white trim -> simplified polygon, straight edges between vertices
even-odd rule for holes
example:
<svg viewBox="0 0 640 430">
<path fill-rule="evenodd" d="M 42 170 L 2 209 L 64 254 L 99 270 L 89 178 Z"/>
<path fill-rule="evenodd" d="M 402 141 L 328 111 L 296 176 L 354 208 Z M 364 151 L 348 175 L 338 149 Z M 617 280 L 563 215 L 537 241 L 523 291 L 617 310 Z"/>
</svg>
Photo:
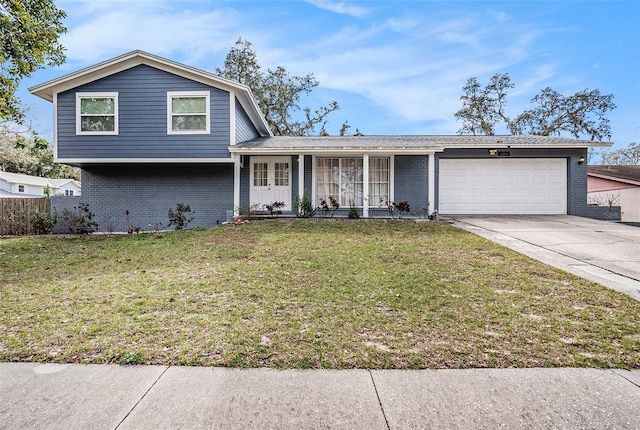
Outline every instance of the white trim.
<svg viewBox="0 0 640 430">
<path fill-rule="evenodd" d="M 230 116 L 229 127 L 230 145 L 232 146 L 236 145 L 236 119 L 235 98 L 235 94 L 234 90 L 229 92 Z"/>
<path fill-rule="evenodd" d="M 311 198 L 313 202 L 317 201 L 317 196 L 316 175 L 317 157 L 316 155 L 312 155 L 311 166 L 312 172 L 311 193 Z M 302 196 L 300 196 L 301 200 Z"/>
<path fill-rule="evenodd" d="M 234 155 L 233 159 L 234 163 L 234 180 L 233 203 L 233 210 L 234 216 L 238 216 L 240 207 L 240 200 L 241 162 L 241 155 Z"/>
<path fill-rule="evenodd" d="M 299 154 L 298 157 L 298 198 L 301 200 L 304 193 L 304 189 L 305 159 L 305 155 L 303 154 Z"/>
<path fill-rule="evenodd" d="M 389 175 L 389 188 L 390 186 L 389 195 L 389 201 L 394 203 L 395 199 L 395 155 L 390 155 Z"/>
<path fill-rule="evenodd" d="M 445 147 L 439 147 L 434 149 L 402 149 L 396 148 L 364 149 L 360 148 L 348 149 L 333 148 L 321 149 L 312 149 L 304 148 L 305 155 L 316 155 L 326 157 L 334 156 L 338 157 L 350 155 L 355 156 L 361 156 L 366 153 L 371 155 L 380 156 L 405 155 L 427 155 L 433 152 L 440 152 L 444 151 Z M 276 149 L 273 150 L 261 148 L 245 148 L 234 146 L 227 149 L 232 153 L 258 156 L 281 155 L 288 155 L 295 154 L 302 148 Z"/>
<path fill-rule="evenodd" d="M 431 216 L 435 210 L 436 212 L 435 203 L 435 153 L 428 154 L 428 199 L 427 214 Z"/>
<path fill-rule="evenodd" d="M 118 135 L 119 123 L 118 92 L 75 92 L 76 114 L 76 135 Z M 114 99 L 114 131 L 83 131 L 81 128 L 82 117 L 81 112 L 81 100 L 87 98 L 100 98 L 107 99 L 111 98 Z"/>
<path fill-rule="evenodd" d="M 211 120 L 210 95 L 210 91 L 167 91 L 167 135 L 194 135 L 211 134 L 211 128 L 210 124 Z M 173 130 L 172 123 L 172 118 L 174 114 L 172 110 L 172 98 L 188 97 L 195 98 L 205 97 L 205 130 L 200 130 L 196 129 L 192 130 Z"/>
<path fill-rule="evenodd" d="M 114 163 L 118 164 L 137 163 L 234 163 L 234 158 L 230 157 L 228 158 L 59 158 L 55 161 L 59 163 L 70 164 L 91 164 Z"/>
<path fill-rule="evenodd" d="M 53 154 L 54 162 L 59 162 L 58 153 L 58 125 L 57 127 L 58 119 L 58 105 L 57 101 L 58 97 L 58 93 L 54 93 L 53 96 Z"/>
<path fill-rule="evenodd" d="M 363 217 L 368 219 L 369 213 L 369 154 L 363 154 Z"/>
</svg>

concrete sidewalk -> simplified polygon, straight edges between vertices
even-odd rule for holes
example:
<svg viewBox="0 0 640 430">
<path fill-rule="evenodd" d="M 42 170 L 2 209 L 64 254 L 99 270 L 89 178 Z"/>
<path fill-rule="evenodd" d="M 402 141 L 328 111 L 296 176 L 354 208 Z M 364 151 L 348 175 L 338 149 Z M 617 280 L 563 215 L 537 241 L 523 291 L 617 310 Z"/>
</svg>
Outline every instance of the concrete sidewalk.
<svg viewBox="0 0 640 430">
<path fill-rule="evenodd" d="M 456 217 L 453 221 L 454 225 L 505 246 L 547 264 L 629 295 L 640 301 L 640 228 L 623 224 L 565 215 L 562 216 L 478 216 Z"/>
<path fill-rule="evenodd" d="M 185 367 L 0 363 L 0 429 L 187 429 L 210 428 L 233 429 L 499 429 L 640 429 L 640 371 L 581 369 L 499 369 L 402 371 L 392 370 L 306 370 L 234 369 Z"/>
</svg>

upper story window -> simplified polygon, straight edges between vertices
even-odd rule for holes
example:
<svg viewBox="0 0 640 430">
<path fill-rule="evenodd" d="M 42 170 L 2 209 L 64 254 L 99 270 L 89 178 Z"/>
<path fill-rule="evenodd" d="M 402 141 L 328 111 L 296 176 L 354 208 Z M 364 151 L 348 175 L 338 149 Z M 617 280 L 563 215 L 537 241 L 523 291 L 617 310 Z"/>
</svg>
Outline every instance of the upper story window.
<svg viewBox="0 0 640 430">
<path fill-rule="evenodd" d="M 168 119 L 167 130 L 167 134 L 210 134 L 210 114 L 209 110 L 210 104 L 210 96 L 208 91 L 198 91 L 196 92 L 167 92 L 167 98 Z"/>
<path fill-rule="evenodd" d="M 86 93 L 80 92 L 76 94 L 76 133 L 81 134 L 104 135 L 114 135 L 118 134 L 118 93 Z"/>
<path fill-rule="evenodd" d="M 65 190 L 65 196 L 73 196 L 74 194 L 73 190 Z"/>
<path fill-rule="evenodd" d="M 21 193 L 25 193 L 25 185 L 20 185 L 22 184 L 18 185 L 18 192 Z"/>
</svg>

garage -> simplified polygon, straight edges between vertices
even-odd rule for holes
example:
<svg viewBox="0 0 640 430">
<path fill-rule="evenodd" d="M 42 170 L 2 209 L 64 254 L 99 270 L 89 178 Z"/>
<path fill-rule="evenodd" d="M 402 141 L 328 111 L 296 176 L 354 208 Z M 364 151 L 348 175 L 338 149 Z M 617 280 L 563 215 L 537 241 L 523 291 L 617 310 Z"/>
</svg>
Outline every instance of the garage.
<svg viewBox="0 0 640 430">
<path fill-rule="evenodd" d="M 540 159 L 536 158 L 497 158 L 495 159 L 439 159 L 439 213 L 447 214 L 567 214 L 567 158 Z"/>
</svg>

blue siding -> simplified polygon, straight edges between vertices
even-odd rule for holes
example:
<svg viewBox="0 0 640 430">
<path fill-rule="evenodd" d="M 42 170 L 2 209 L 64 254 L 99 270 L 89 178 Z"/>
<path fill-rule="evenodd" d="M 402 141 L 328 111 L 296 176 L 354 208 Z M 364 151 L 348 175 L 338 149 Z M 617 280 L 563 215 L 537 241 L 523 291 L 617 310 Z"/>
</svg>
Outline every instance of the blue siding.
<svg viewBox="0 0 640 430">
<path fill-rule="evenodd" d="M 169 225 L 168 210 L 175 209 L 178 202 L 190 205 L 195 218 L 187 227 L 204 226 L 214 226 L 225 221 L 227 210 L 233 210 L 233 164 L 229 163 L 188 165 L 183 164 L 161 165 L 97 165 L 83 168 L 82 173 L 83 194 L 81 200 L 89 204 L 89 208 L 94 214 L 100 231 L 127 231 L 125 211 L 129 211 L 132 225 L 143 230 L 153 230 L 156 222 L 161 222 L 165 229 Z"/>
<path fill-rule="evenodd" d="M 253 124 L 237 99 L 236 99 L 235 103 L 236 121 L 236 143 L 244 142 L 256 138 L 260 136 Z"/>
<path fill-rule="evenodd" d="M 427 208 L 428 198 L 428 156 L 424 155 L 396 155 L 394 165 L 394 198 L 395 202 L 408 201 L 412 212 L 417 214 L 422 212 L 423 208 Z"/>
<path fill-rule="evenodd" d="M 230 143 L 230 97 L 228 92 L 144 65 L 140 65 L 59 94 L 57 102 L 58 130 L 58 157 L 63 158 L 195 158 L 230 158 L 228 150 Z M 167 135 L 167 91 L 210 91 L 211 133 L 206 135 Z M 119 134 L 114 136 L 76 135 L 75 102 L 75 92 L 118 92 L 119 102 Z"/>
<path fill-rule="evenodd" d="M 509 148 L 510 158 L 567 158 L 567 214 L 572 215 L 589 217 L 590 213 L 587 204 L 587 163 L 578 164 L 578 160 L 581 156 L 587 158 L 587 149 L 581 148 L 570 148 L 566 149 L 550 148 Z M 435 170 L 436 176 L 436 207 L 438 207 L 438 194 L 439 160 L 447 158 L 495 158 L 488 156 L 488 149 L 459 149 L 447 149 L 436 156 Z"/>
</svg>

